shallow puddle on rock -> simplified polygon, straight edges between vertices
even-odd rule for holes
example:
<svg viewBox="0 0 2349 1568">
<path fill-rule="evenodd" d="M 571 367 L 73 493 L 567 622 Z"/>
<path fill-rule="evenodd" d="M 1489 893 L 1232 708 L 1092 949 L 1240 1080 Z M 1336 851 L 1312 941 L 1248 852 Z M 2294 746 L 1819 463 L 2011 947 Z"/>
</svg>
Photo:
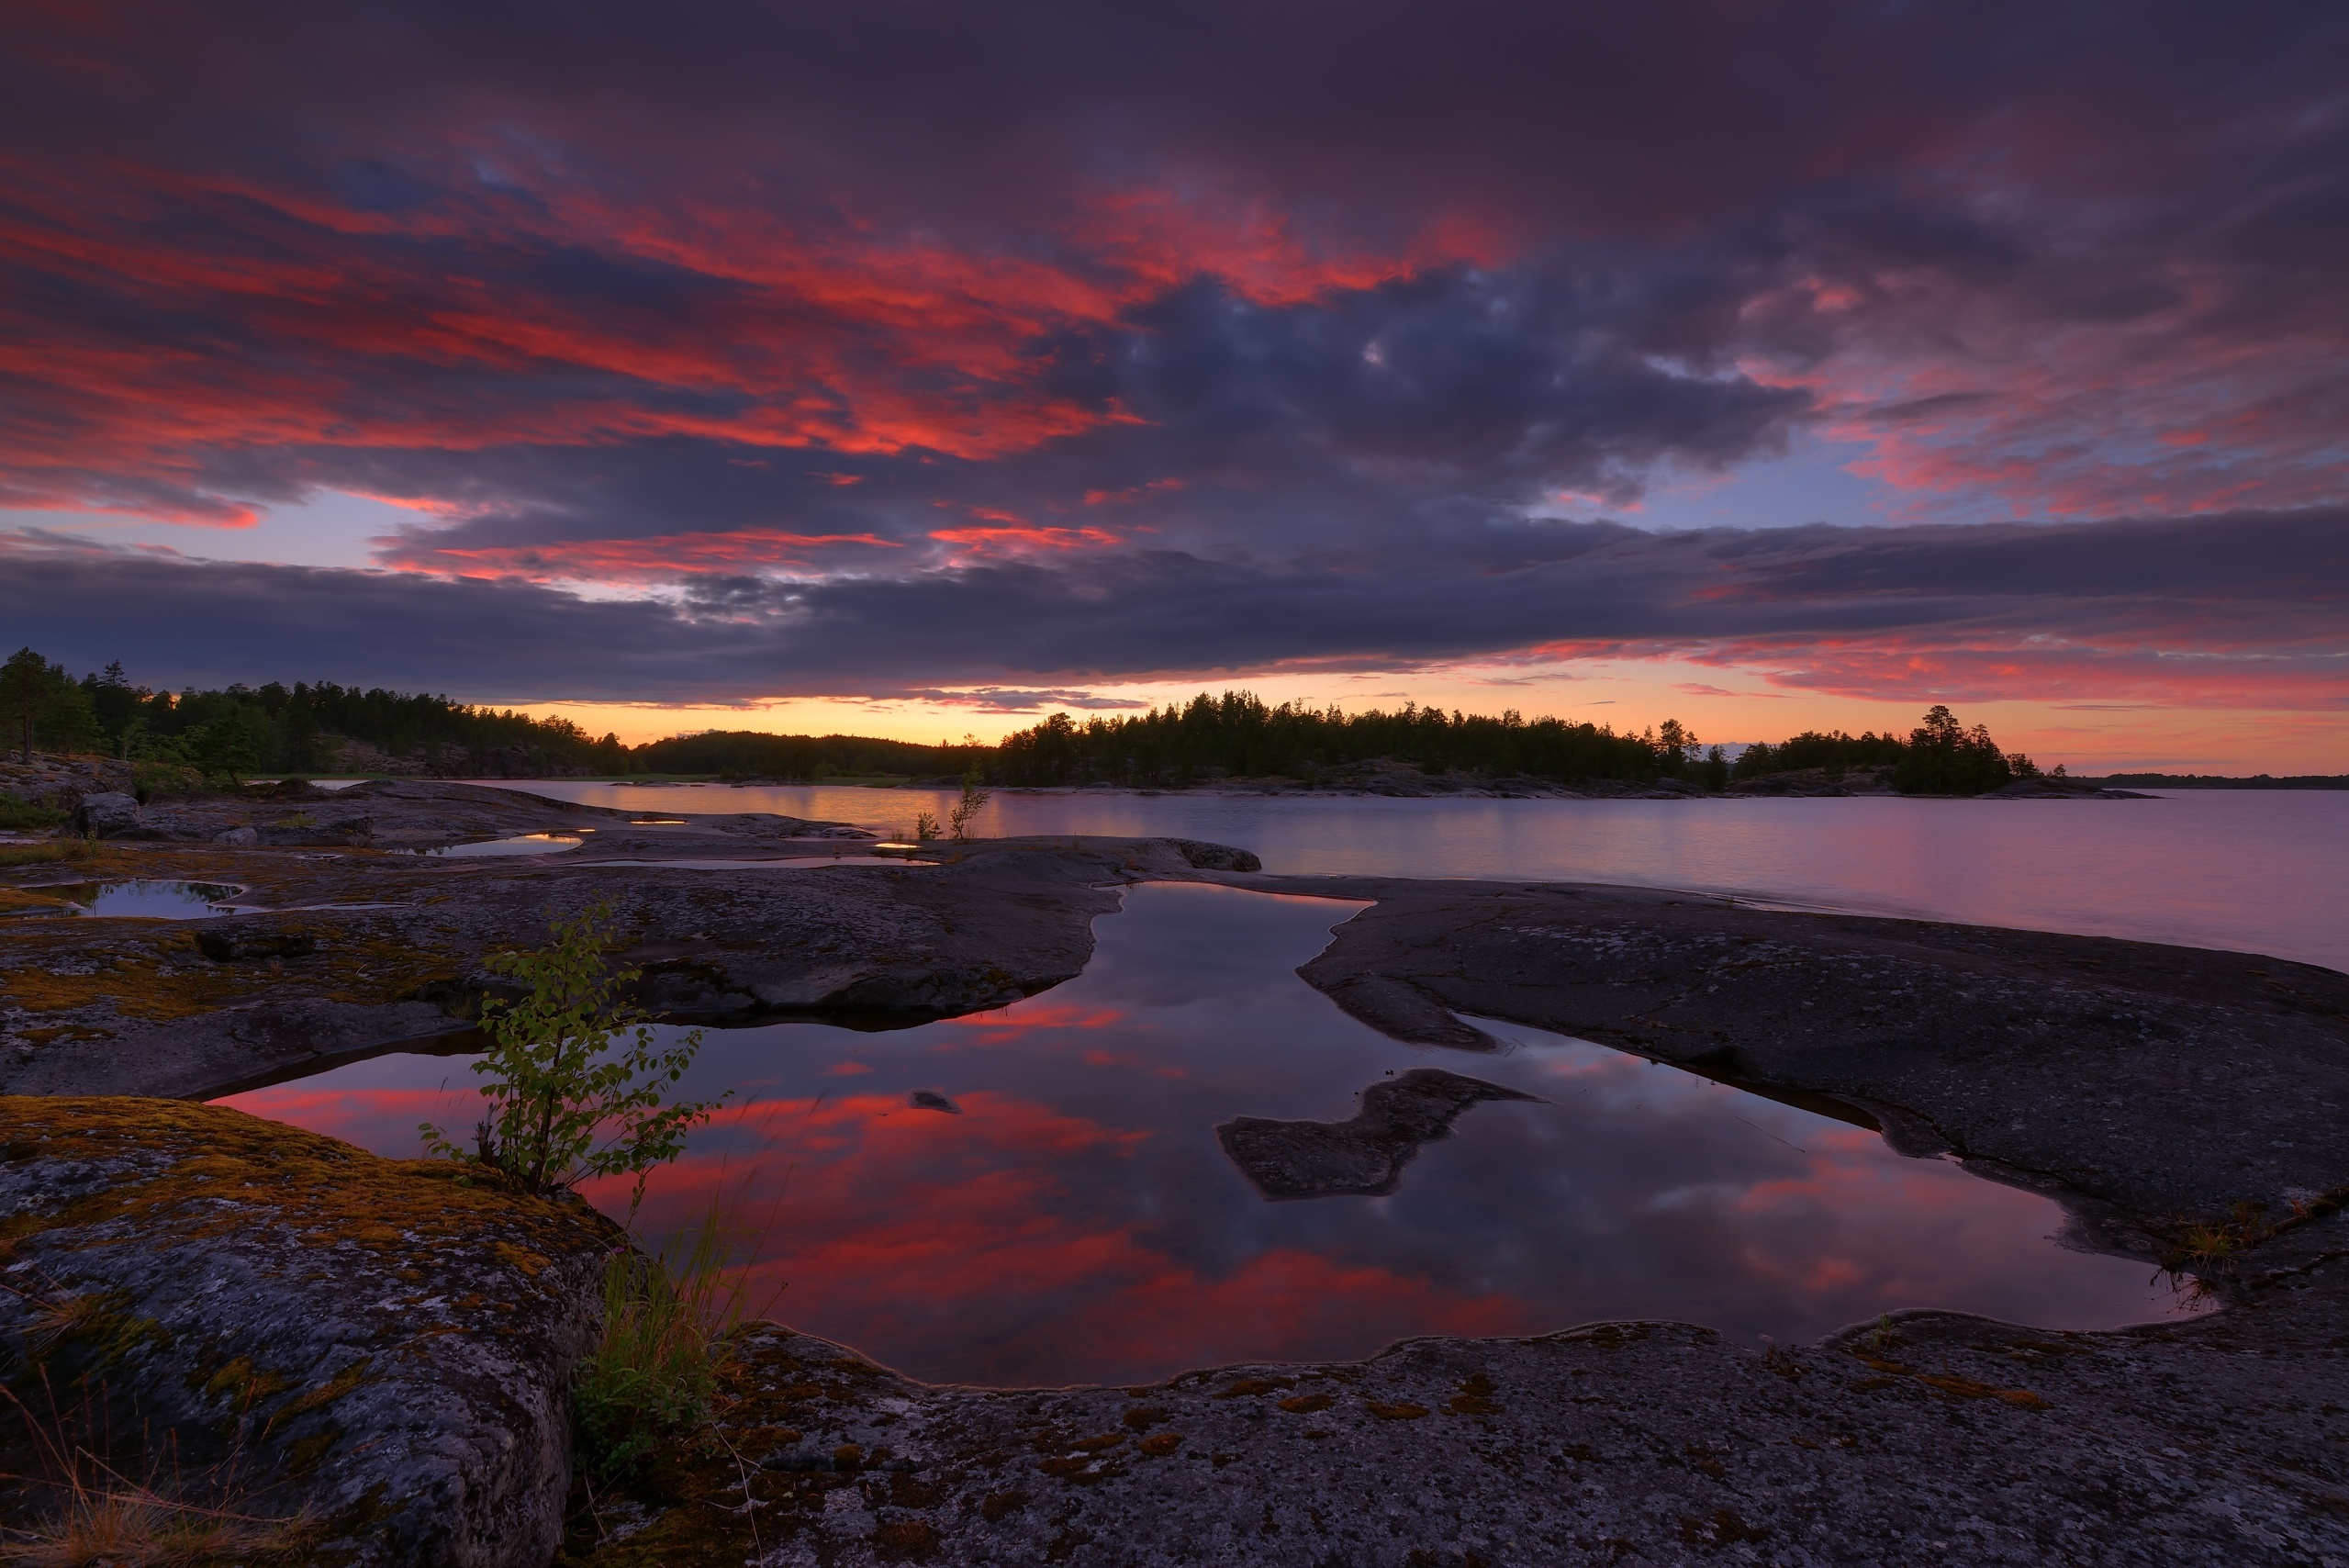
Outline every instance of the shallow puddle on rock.
<svg viewBox="0 0 2349 1568">
<path fill-rule="evenodd" d="M 576 835 L 539 833 L 496 840 L 483 840 L 418 850 L 413 853 L 443 858 L 467 858 L 556 853 L 579 847 L 583 840 Z"/>
<path fill-rule="evenodd" d="M 1359 905 L 1191 885 L 1129 889 L 1123 913 L 1096 922 L 1096 957 L 1079 979 L 995 1013 L 877 1035 L 805 1023 L 710 1033 L 685 1092 L 738 1091 L 677 1165 L 655 1175 L 641 1228 L 656 1239 L 699 1216 L 714 1192 L 737 1193 L 761 1257 L 755 1294 L 775 1317 L 927 1380 L 1002 1385 L 1136 1382 L 1231 1361 L 1355 1359 L 1413 1334 L 1538 1334 L 1594 1320 L 1646 1316 L 1704 1324 L 1746 1342 L 1800 1342 L 1901 1307 L 1950 1307 L 2050 1328 L 2112 1327 L 2188 1310 L 2142 1263 L 2065 1250 L 2058 1205 L 1935 1160 L 1904 1159 L 1867 1130 L 1586 1043 L 1497 1024 L 1513 1047 L 1497 1057 L 1404 1047 L 1356 1023 L 1292 973 Z M 1239 1117 L 1344 1122 L 1363 1089 L 1426 1067 L 1538 1097 L 1469 1104 L 1406 1162 L 1391 1194 L 1268 1200 L 1225 1153 L 1214 1129 Z M 225 1101 L 403 1157 L 418 1154 L 418 1121 L 468 1127 L 479 1114 L 465 1058 L 395 1054 Z M 617 1215 L 628 1194 L 616 1183 L 589 1194 Z"/>
<path fill-rule="evenodd" d="M 596 865 L 671 869 L 720 870 L 789 869 L 846 866 L 899 866 L 903 862 L 861 852 L 855 854 L 791 857 L 765 859 L 662 859 L 618 858 L 597 861 Z"/>
<path fill-rule="evenodd" d="M 101 917 L 166 918 L 208 917 L 232 913 L 226 903 L 243 890 L 237 885 L 169 880 L 136 879 L 79 886 L 58 890 L 71 901 L 67 913 Z"/>
</svg>

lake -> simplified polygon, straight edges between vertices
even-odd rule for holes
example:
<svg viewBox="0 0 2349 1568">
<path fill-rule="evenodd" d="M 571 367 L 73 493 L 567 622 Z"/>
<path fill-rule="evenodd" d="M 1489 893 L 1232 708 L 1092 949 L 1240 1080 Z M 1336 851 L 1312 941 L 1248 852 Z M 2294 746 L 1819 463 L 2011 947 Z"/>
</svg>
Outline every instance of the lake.
<svg viewBox="0 0 2349 1568">
<path fill-rule="evenodd" d="M 1360 904 L 1189 884 L 1130 887 L 1120 912 L 1096 920 L 1097 953 L 1077 980 L 999 1011 L 876 1035 L 805 1022 L 710 1033 L 680 1093 L 735 1096 L 652 1183 L 640 1229 L 670 1238 L 723 1193 L 749 1227 L 756 1305 L 795 1327 L 840 1340 L 919 1379 L 1007 1386 L 1137 1382 L 1234 1361 L 1353 1359 L 1415 1334 L 1535 1334 L 1618 1316 L 1675 1319 L 1708 1325 L 1747 1343 L 1797 1342 L 1904 1307 L 1957 1308 L 2052 1328 L 2110 1327 L 2195 1310 L 2145 1263 L 2086 1254 L 2060 1245 L 2064 1212 L 2049 1199 L 1974 1178 L 1948 1161 L 1897 1157 L 1873 1132 L 1589 1044 L 1507 1025 L 1490 1025 L 1512 1047 L 1490 1057 L 1402 1046 L 1354 1021 L 1293 973 Z M 1391 1195 L 1271 1200 L 1225 1153 L 1214 1129 L 1236 1116 L 1343 1121 L 1364 1088 L 1418 1067 L 1438 1067 L 1538 1097 L 1475 1105 L 1410 1162 Z M 419 1121 L 466 1128 L 479 1113 L 464 1058 L 402 1052 L 224 1101 L 403 1158 L 419 1154 Z M 624 1182 L 587 1190 L 609 1213 L 626 1213 Z"/>
<path fill-rule="evenodd" d="M 2134 801 L 1995 801 L 1884 798 L 1720 799 L 1677 801 L 1436 800 L 1002 791 L 973 828 L 979 835 L 1070 834 L 1188 836 L 1247 847 L 1275 871 L 1616 882 L 1700 890 L 1782 905 L 2107 935 L 2248 951 L 2349 970 L 2349 791 L 2194 790 Z M 630 786 L 531 779 L 508 786 L 586 803 L 673 812 L 757 811 L 841 821 L 905 836 L 917 809 L 943 815 L 949 791 L 826 787 Z"/>
</svg>

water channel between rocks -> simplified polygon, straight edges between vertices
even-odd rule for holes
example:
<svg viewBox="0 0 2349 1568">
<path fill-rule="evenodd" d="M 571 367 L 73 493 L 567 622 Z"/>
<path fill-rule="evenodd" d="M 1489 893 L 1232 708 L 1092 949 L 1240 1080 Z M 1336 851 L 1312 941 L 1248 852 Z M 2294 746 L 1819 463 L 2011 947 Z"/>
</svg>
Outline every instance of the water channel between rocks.
<svg viewBox="0 0 2349 1568">
<path fill-rule="evenodd" d="M 718 1190 L 732 1193 L 757 1236 L 756 1298 L 771 1316 L 926 1380 L 1006 1386 L 1131 1382 L 1234 1361 L 1355 1359 L 1414 1334 L 1538 1334 L 1598 1319 L 1650 1316 L 1704 1324 L 1747 1342 L 1799 1342 L 1900 1307 L 1948 1307 L 2052 1328 L 2115 1327 L 2190 1310 L 2145 1264 L 2065 1249 L 2059 1205 L 1941 1162 L 1900 1158 L 1870 1131 L 1586 1043 L 1500 1024 L 1511 1050 L 1486 1057 L 1402 1046 L 1353 1021 L 1292 973 L 1359 905 L 1192 884 L 1128 889 L 1123 913 L 1096 922 L 1097 953 L 1079 979 L 998 1012 L 876 1035 L 805 1022 L 710 1033 L 682 1093 L 735 1092 L 679 1164 L 656 1175 L 639 1227 L 655 1239 L 697 1218 Z M 1430 1067 L 1539 1097 L 1472 1104 L 1405 1165 L 1391 1195 L 1268 1200 L 1224 1151 L 1215 1129 L 1239 1116 L 1344 1122 L 1363 1089 Z M 222 1102 L 405 1158 L 419 1153 L 419 1121 L 468 1127 L 478 1114 L 465 1057 L 386 1055 Z M 589 1195 L 617 1214 L 628 1196 L 618 1183 Z"/>
</svg>

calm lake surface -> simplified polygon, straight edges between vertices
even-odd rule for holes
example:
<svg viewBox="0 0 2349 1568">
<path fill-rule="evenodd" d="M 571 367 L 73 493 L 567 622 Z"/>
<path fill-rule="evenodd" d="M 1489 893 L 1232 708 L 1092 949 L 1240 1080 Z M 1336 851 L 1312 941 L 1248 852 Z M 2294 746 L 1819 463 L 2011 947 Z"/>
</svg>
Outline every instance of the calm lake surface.
<svg viewBox="0 0 2349 1568">
<path fill-rule="evenodd" d="M 2349 970 L 2349 791 L 2199 791 L 2124 801 L 1911 800 L 1461 801 L 1000 792 L 974 826 L 979 834 L 1182 835 L 1247 847 L 1272 871 L 1617 882 L 1710 891 L 1794 906 L 2107 935 L 2255 952 Z M 946 791 L 824 787 L 621 786 L 537 780 L 509 786 L 585 803 L 660 811 L 759 811 L 850 823 L 904 836 L 917 809 L 943 815 Z"/>
<path fill-rule="evenodd" d="M 1402 1046 L 1354 1022 L 1293 974 L 1360 905 L 1178 883 L 1127 889 L 1122 912 L 1096 921 L 1096 957 L 1078 980 L 998 1012 L 878 1035 L 804 1023 L 710 1033 L 683 1094 L 736 1093 L 678 1164 L 655 1176 L 639 1228 L 657 1242 L 728 1193 L 756 1235 L 756 1305 L 922 1379 L 1007 1386 L 1137 1382 L 1233 1361 L 1352 1359 L 1414 1334 L 1536 1334 L 1616 1316 L 1704 1323 L 1745 1341 L 1801 1341 L 1899 1307 L 1958 1308 L 2048 1327 L 2109 1327 L 2190 1310 L 2146 1265 L 2061 1248 L 2062 1210 L 2048 1200 L 1890 1151 L 1874 1133 L 1587 1044 L 1501 1024 L 1514 1048 L 1495 1058 Z M 1445 1068 L 1541 1097 L 1473 1107 L 1406 1168 L 1393 1195 L 1268 1202 L 1225 1156 L 1213 1129 L 1236 1115 L 1343 1121 L 1369 1084 L 1422 1065 Z M 403 1158 L 419 1154 L 418 1122 L 468 1126 L 478 1114 L 465 1058 L 401 1053 L 224 1101 Z M 610 1213 L 625 1212 L 624 1184 L 589 1192 Z"/>
</svg>

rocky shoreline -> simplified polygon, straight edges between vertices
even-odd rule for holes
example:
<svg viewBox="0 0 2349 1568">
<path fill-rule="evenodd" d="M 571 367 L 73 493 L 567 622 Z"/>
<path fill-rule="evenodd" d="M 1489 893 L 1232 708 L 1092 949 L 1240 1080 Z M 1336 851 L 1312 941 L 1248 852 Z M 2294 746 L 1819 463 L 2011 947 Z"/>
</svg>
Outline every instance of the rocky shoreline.
<svg viewBox="0 0 2349 1568">
<path fill-rule="evenodd" d="M 873 860 L 835 825 L 740 815 L 656 821 L 507 791 L 400 782 L 364 797 L 364 839 L 296 846 L 184 814 L 212 836 L 100 840 L 79 859 L 0 870 L 0 893 L 125 876 L 233 883 L 240 913 L 173 921 L 93 921 L 37 908 L 0 927 L 0 1198 L 12 1260 L 41 1283 L 0 1304 L 9 1382 L 106 1364 L 109 1388 L 225 1443 L 229 1414 L 278 1504 L 310 1507 L 335 1561 L 543 1563 L 555 1549 L 562 1394 L 583 1327 L 579 1270 L 611 1241 L 592 1215 L 562 1214 L 226 1111 L 105 1095 L 198 1097 L 460 1028 L 490 986 L 481 954 L 540 937 L 546 912 L 616 894 L 650 1004 L 677 1018 L 736 1023 L 797 1014 L 881 1025 L 994 1006 L 1074 976 L 1123 883 L 1179 879 L 1371 902 L 1301 974 L 1352 1014 L 1456 1066 L 1342 1124 L 1268 1124 L 1245 1140 L 1275 1185 L 1370 1191 L 1468 1106 L 1486 1018 L 1577 1035 L 1878 1126 L 1903 1153 L 1941 1154 L 2064 1204 L 2075 1245 L 2198 1271 L 2224 1311 L 2148 1328 L 2079 1335 L 1927 1312 L 1759 1356 L 1690 1325 L 1569 1325 L 1530 1340 L 1413 1340 L 1361 1364 L 1225 1368 L 1134 1390 L 979 1391 L 911 1383 L 839 1347 L 769 1327 L 750 1338 L 721 1404 L 721 1453 L 670 1455 L 568 1522 L 567 1562 L 1534 1564 L 1582 1560 L 1857 1563 L 2349 1562 L 2349 975 L 2246 955 L 1914 922 L 1762 912 L 1647 889 L 1265 875 L 1241 852 L 1171 840 L 1023 840 L 946 846 L 933 866 Z M 582 848 L 514 859 L 439 859 L 413 847 L 550 830 L 583 838 Z M 464 1410 L 438 1449 L 399 1410 Z M 441 1536 L 393 1522 L 446 1516 Z M 309 1327 L 310 1301 L 350 1304 Z"/>
</svg>

